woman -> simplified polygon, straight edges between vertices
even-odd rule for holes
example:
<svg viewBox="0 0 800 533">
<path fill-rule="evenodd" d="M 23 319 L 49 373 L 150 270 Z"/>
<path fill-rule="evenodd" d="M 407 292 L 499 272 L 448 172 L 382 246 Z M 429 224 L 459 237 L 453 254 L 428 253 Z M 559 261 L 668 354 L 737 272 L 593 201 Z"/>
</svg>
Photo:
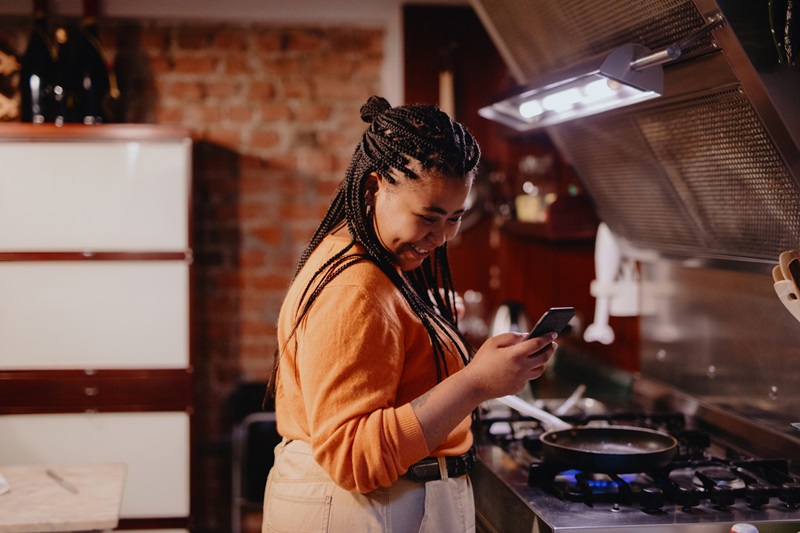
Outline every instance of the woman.
<svg viewBox="0 0 800 533">
<path fill-rule="evenodd" d="M 540 377 L 556 346 L 550 336 L 523 341 L 524 334 L 506 333 L 488 339 L 474 356 L 457 330 L 456 301 L 447 261 L 446 243 L 457 234 L 480 155 L 478 144 L 464 128 L 435 107 L 411 105 L 392 108 L 384 98 L 372 96 L 361 110 L 362 119 L 370 124 L 357 147 L 345 177 L 327 213 L 302 256 L 282 308 L 278 326 L 278 351 L 270 388 L 275 394 L 277 425 L 284 442 L 277 446 L 265 493 L 263 531 L 400 532 L 474 531 L 474 506 L 468 472 L 474 462 L 470 414 L 484 400 L 519 391 L 530 380 Z"/>
</svg>

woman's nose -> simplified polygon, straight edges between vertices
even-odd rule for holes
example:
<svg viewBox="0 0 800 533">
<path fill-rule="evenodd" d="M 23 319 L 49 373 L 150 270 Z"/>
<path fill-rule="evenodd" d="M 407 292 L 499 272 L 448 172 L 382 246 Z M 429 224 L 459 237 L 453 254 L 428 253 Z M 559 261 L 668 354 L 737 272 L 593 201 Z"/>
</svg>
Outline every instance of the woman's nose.
<svg viewBox="0 0 800 533">
<path fill-rule="evenodd" d="M 428 241 L 432 243 L 436 247 L 442 246 L 448 240 L 447 229 L 443 226 L 438 226 L 431 230 L 428 236 Z"/>
</svg>

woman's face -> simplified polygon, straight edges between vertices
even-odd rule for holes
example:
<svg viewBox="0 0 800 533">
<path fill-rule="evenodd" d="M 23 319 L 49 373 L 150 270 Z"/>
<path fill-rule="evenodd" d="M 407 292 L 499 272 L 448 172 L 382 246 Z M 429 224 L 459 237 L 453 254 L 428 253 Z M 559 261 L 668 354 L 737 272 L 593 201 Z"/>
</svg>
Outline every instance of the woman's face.
<svg viewBox="0 0 800 533">
<path fill-rule="evenodd" d="M 375 231 L 383 247 L 391 254 L 393 262 L 402 270 L 409 271 L 419 267 L 425 258 L 432 254 L 435 248 L 452 239 L 458 231 L 465 209 L 465 205 L 472 183 L 471 179 L 459 179 L 432 173 L 422 173 L 417 180 L 402 179 L 392 184 L 374 172 L 368 179 L 367 189 L 372 198 Z"/>
</svg>

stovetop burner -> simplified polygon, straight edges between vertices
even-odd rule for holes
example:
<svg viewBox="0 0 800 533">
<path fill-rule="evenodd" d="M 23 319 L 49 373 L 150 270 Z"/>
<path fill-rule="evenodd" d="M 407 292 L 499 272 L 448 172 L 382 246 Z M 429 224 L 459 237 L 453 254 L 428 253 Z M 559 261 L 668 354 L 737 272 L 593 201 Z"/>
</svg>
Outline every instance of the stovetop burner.
<svg viewBox="0 0 800 533">
<path fill-rule="evenodd" d="M 753 521 L 800 522 L 800 477 L 790 472 L 788 459 L 758 459 L 714 443 L 706 432 L 688 428 L 683 413 L 660 413 L 623 412 L 568 417 L 564 419 L 575 425 L 623 425 L 649 428 L 672 434 L 680 444 L 675 456 L 667 466 L 629 473 L 610 473 L 575 470 L 568 464 L 560 464 L 544 459 L 539 436 L 546 430 L 534 421 L 515 416 L 501 420 L 494 418 L 489 424 L 499 421 L 508 425 L 510 432 L 488 431 L 492 439 L 528 470 L 528 485 L 539 490 L 534 505 L 573 525 L 585 519 L 587 509 L 620 515 L 616 521 L 606 517 L 613 524 L 674 524 L 703 522 L 726 523 Z M 593 522 L 600 519 L 593 514 Z"/>
</svg>

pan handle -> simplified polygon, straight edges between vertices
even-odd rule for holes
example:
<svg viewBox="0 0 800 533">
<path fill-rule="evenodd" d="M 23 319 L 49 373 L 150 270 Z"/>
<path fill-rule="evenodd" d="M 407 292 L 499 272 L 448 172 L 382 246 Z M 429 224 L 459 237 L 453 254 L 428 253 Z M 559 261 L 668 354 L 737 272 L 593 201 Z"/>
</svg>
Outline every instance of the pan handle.
<svg viewBox="0 0 800 533">
<path fill-rule="evenodd" d="M 513 395 L 509 395 L 497 398 L 498 401 L 502 403 L 524 415 L 529 416 L 541 422 L 547 430 L 554 431 L 570 429 L 574 426 L 549 413 L 532 405 L 519 397 Z"/>
</svg>

